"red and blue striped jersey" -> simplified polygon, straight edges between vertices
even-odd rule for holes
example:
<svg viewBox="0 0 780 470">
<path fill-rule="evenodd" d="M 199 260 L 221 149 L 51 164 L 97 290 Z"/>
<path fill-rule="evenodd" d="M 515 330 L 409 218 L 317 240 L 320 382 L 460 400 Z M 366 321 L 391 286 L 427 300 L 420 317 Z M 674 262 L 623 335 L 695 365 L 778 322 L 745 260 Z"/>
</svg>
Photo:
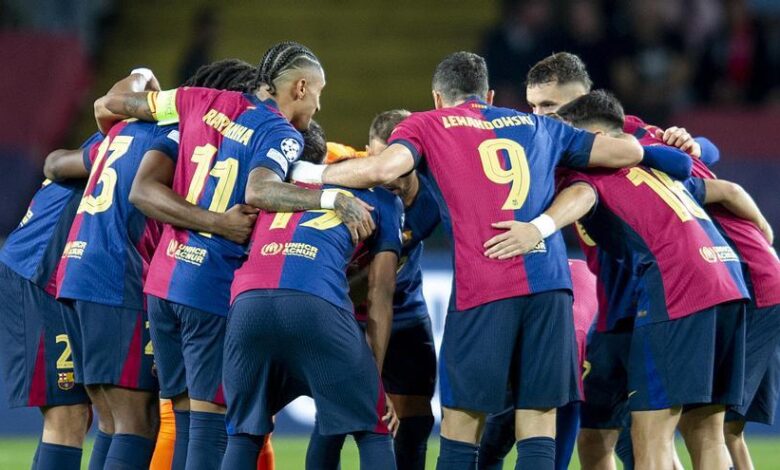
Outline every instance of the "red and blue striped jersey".
<svg viewBox="0 0 780 470">
<path fill-rule="evenodd" d="M 388 142 L 405 145 L 412 152 L 422 174 L 429 177 L 445 229 L 454 241 L 454 286 L 451 308 L 463 310 L 500 299 L 559 289 L 572 289 L 563 239 L 559 232 L 550 236 L 527 254 L 507 260 L 490 259 L 484 255 L 483 243 L 503 231 L 492 228 L 491 223 L 507 220 L 529 221 L 541 214 L 551 204 L 555 189 L 554 172 L 557 165 L 579 168 L 587 166 L 594 136 L 547 117 L 531 115 L 510 109 L 490 106 L 476 99 L 471 99 L 458 106 L 413 114 L 397 127 Z"/>
<path fill-rule="evenodd" d="M 245 192 L 249 174 L 254 168 L 265 167 L 285 179 L 290 164 L 298 159 L 303 148 L 303 139 L 278 110 L 273 100 L 261 101 L 252 94 L 187 87 L 175 90 L 175 106 L 178 117 L 181 142 L 172 189 L 200 208 L 222 213 L 236 204 L 245 203 Z M 234 273 L 244 260 L 246 247 L 214 234 L 198 232 L 165 225 L 159 246 L 154 255 L 145 287 L 145 293 L 218 315 L 227 315 L 230 301 L 230 287 Z"/>
<path fill-rule="evenodd" d="M 130 191 L 137 171 L 146 152 L 156 150 L 172 158 L 177 155 L 179 134 L 176 126 L 159 126 L 153 123 L 131 120 L 125 120 L 114 125 L 99 146 L 94 146 L 84 164 L 90 171 L 89 179 L 63 250 L 57 277 L 57 298 L 75 299 L 139 310 L 144 309 L 143 282 L 153 253 L 161 233 L 160 224 L 141 213 L 129 200 Z"/>
<path fill-rule="evenodd" d="M 313 210 L 304 212 L 288 213 L 261 213 L 254 230 L 247 261 L 236 271 L 231 290 L 232 300 L 245 291 L 258 289 L 292 289 L 315 295 L 345 310 L 353 311 L 346 274 L 348 265 L 356 250 L 348 230 L 332 210 Z M 401 231 L 403 215 L 403 205 L 397 197 L 385 189 L 363 190 L 346 189 L 325 185 L 323 189 L 339 190 L 354 195 L 375 208 L 371 213 L 377 229 L 365 243 L 369 256 L 385 251 L 401 252 Z"/>
<path fill-rule="evenodd" d="M 54 182 L 47 179 L 33 197 L 23 218 L 17 228 L 11 232 L 0 250 L 0 261 L 22 277 L 31 281 L 52 295 L 56 294 L 56 271 L 63 248 L 66 243 L 69 230 L 76 213 L 84 188 L 85 182 L 81 180 Z M 103 134 L 95 133 L 82 144 L 83 154 L 88 155 L 93 145 L 98 145 L 103 138 Z"/>
<path fill-rule="evenodd" d="M 638 295 L 635 325 L 657 322 L 680 318 L 721 303 L 748 298 L 741 270 L 739 257 L 723 238 L 704 210 L 699 206 L 681 183 L 673 180 L 661 171 L 638 167 L 615 170 L 595 170 L 585 173 L 571 171 L 563 172 L 563 187 L 578 182 L 587 183 L 597 192 L 599 200 L 592 213 L 581 221 L 590 237 L 617 262 L 630 264 L 638 280 Z"/>
</svg>

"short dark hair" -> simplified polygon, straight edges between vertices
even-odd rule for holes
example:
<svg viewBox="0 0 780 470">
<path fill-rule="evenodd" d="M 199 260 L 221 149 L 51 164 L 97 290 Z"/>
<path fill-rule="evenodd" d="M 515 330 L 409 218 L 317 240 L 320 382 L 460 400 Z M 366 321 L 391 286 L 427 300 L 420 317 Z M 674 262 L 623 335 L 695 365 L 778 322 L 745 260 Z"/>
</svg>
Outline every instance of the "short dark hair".
<svg viewBox="0 0 780 470">
<path fill-rule="evenodd" d="M 526 82 L 526 86 L 534 86 L 557 82 L 558 84 L 581 83 L 590 91 L 592 83 L 586 67 L 581 58 L 574 54 L 567 52 L 559 52 L 549 56 L 535 64 L 528 72 Z"/>
<path fill-rule="evenodd" d="M 370 126 L 369 133 L 369 140 L 378 139 L 386 143 L 396 126 L 412 114 L 404 109 L 396 109 L 383 112 L 375 116 Z"/>
<path fill-rule="evenodd" d="M 623 108 L 620 102 L 610 92 L 603 90 L 595 90 L 574 100 L 560 108 L 556 113 L 566 121 L 577 127 L 593 123 L 600 123 L 609 125 L 613 129 L 622 129 L 624 124 L 625 116 Z"/>
<path fill-rule="evenodd" d="M 311 120 L 309 127 L 301 132 L 304 140 L 304 146 L 300 160 L 316 164 L 321 164 L 323 161 L 327 153 L 327 144 L 324 131 L 320 125 L 315 121 Z"/>
<path fill-rule="evenodd" d="M 432 83 L 433 90 L 438 91 L 447 102 L 454 102 L 471 96 L 475 96 L 485 99 L 489 90 L 487 65 L 483 57 L 471 52 L 460 51 L 449 55 L 442 60 L 437 66 L 434 73 Z"/>
<path fill-rule="evenodd" d="M 231 58 L 217 61 L 202 66 L 191 76 L 186 81 L 183 86 L 212 88 L 213 89 L 246 92 L 251 86 L 256 70 L 254 66 L 240 59 Z"/>
<path fill-rule="evenodd" d="M 307 47 L 299 43 L 292 41 L 284 41 L 276 44 L 267 51 L 262 58 L 258 67 L 256 79 L 254 85 L 255 90 L 265 84 L 268 88 L 268 92 L 273 96 L 276 92 L 276 86 L 275 81 L 285 71 L 298 68 L 302 68 L 308 65 L 321 66 L 320 62 L 316 55 Z"/>
</svg>

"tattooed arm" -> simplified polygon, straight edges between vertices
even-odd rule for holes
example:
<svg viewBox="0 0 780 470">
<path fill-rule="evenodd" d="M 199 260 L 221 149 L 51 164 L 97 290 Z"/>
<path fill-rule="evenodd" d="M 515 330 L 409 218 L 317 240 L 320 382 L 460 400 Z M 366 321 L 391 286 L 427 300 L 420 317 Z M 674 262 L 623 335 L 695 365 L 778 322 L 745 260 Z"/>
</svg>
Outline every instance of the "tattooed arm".
<svg viewBox="0 0 780 470">
<path fill-rule="evenodd" d="M 133 92 L 129 93 L 109 94 L 102 97 L 95 101 L 94 107 L 96 120 L 101 131 L 105 132 L 117 121 L 129 117 L 136 118 L 142 120 L 151 121 L 156 120 L 149 105 L 148 96 L 149 92 Z"/>
<path fill-rule="evenodd" d="M 253 170 L 250 174 L 245 196 L 247 204 L 271 212 L 292 212 L 321 209 L 322 191 L 303 188 L 292 184 L 283 182 L 275 172 L 262 167 Z M 337 194 L 333 209 L 349 230 L 355 243 L 369 237 L 375 228 L 374 222 L 369 210 L 373 208 L 365 204 L 357 198 L 349 197 L 344 194 Z"/>
<path fill-rule="evenodd" d="M 139 98 L 148 109 L 147 95 L 147 91 L 159 91 L 160 88 L 157 80 L 154 76 L 148 77 L 140 73 L 134 73 L 114 84 L 107 94 L 95 101 L 94 106 L 95 117 L 99 128 L 101 132 L 106 133 L 115 122 L 130 117 L 136 117 L 140 119 L 152 120 L 151 112 L 148 119 L 132 114 L 130 110 L 138 110 L 141 105 L 138 99 L 129 104 L 128 108 L 120 107 L 118 103 L 111 102 L 110 98 L 133 96 L 141 97 Z"/>
</svg>

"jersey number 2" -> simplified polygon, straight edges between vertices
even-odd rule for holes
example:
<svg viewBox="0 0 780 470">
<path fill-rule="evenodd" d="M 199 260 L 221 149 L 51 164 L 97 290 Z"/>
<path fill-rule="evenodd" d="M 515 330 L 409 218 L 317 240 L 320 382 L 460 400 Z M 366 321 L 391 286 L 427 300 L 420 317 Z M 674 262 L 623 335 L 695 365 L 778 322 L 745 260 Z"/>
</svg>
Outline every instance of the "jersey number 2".
<svg viewBox="0 0 780 470">
<path fill-rule="evenodd" d="M 513 210 L 520 209 L 527 199 L 530 187 L 530 172 L 526 154 L 524 148 L 513 140 L 501 138 L 484 140 L 478 147 L 479 153 L 484 173 L 491 182 L 504 185 L 510 184 L 510 192 L 502 207 L 502 210 Z M 508 161 L 507 168 L 504 168 L 502 155 L 506 155 Z"/>
</svg>

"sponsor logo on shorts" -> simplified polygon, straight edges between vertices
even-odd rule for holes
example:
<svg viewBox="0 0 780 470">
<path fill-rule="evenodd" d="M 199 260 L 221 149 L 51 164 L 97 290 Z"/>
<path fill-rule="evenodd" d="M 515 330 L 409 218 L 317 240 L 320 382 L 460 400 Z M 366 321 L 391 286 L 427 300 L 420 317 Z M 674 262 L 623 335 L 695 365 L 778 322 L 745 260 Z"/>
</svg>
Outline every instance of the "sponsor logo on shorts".
<svg viewBox="0 0 780 470">
<path fill-rule="evenodd" d="M 202 265 L 207 255 L 207 250 L 203 248 L 185 245 L 175 240 L 171 240 L 168 245 L 166 252 L 167 256 L 171 257 L 177 260 L 198 266 Z"/>
<path fill-rule="evenodd" d="M 81 259 L 87 246 L 87 242 L 83 241 L 74 241 L 66 243 L 64 248 L 62 257 L 77 259 Z"/>
<path fill-rule="evenodd" d="M 703 259 L 709 263 L 726 262 L 738 262 L 739 260 L 738 256 L 730 246 L 720 246 L 706 247 L 706 246 L 700 248 L 699 252 Z"/>
<path fill-rule="evenodd" d="M 59 389 L 66 391 L 73 389 L 75 383 L 74 372 L 58 372 L 58 379 L 57 384 Z"/>
<path fill-rule="evenodd" d="M 637 393 L 637 390 L 633 390 L 628 393 L 628 398 L 630 398 L 635 394 Z"/>
<path fill-rule="evenodd" d="M 266 256 L 275 256 L 281 254 L 285 256 L 294 256 L 303 257 L 310 260 L 316 259 L 318 252 L 318 248 L 309 244 L 296 242 L 290 242 L 284 243 L 272 242 L 265 245 L 261 248 L 261 255 Z"/>
</svg>

